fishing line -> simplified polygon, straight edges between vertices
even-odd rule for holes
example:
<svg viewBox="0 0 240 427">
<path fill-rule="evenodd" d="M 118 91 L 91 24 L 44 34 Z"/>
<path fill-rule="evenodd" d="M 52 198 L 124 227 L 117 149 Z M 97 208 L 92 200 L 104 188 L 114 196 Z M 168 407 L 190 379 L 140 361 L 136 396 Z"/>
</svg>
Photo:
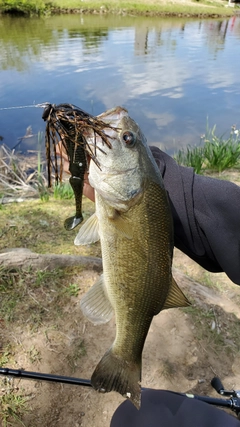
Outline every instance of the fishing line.
<svg viewBox="0 0 240 427">
<path fill-rule="evenodd" d="M 18 106 L 4 107 L 0 107 L 0 111 L 5 110 L 23 109 L 26 108 L 44 108 L 50 104 L 49 102 L 44 102 L 46 103 L 36 104 L 22 106 Z"/>
</svg>

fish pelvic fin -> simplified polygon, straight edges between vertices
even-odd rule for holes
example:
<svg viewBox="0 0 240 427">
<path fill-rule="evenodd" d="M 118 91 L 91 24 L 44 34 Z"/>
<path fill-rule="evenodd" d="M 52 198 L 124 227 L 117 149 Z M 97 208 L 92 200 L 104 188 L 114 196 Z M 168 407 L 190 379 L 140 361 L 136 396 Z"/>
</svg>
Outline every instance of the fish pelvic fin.
<svg viewBox="0 0 240 427">
<path fill-rule="evenodd" d="M 183 307 L 190 306 L 191 304 L 179 287 L 175 281 L 173 277 L 172 278 L 172 282 L 166 300 L 164 304 L 163 309 L 167 309 L 177 307 Z"/>
<path fill-rule="evenodd" d="M 98 220 L 95 212 L 83 225 L 80 229 L 76 237 L 75 236 L 74 244 L 77 245 L 85 245 L 93 243 L 98 241 L 100 237 L 99 236 L 99 229 Z"/>
<path fill-rule="evenodd" d="M 119 393 L 124 397 L 129 399 L 133 403 L 138 410 L 141 404 L 141 361 L 138 363 L 129 362 L 115 355 L 112 349 L 109 349 L 105 354 L 97 366 L 91 378 L 91 383 L 94 389 L 100 392 L 104 393 L 112 391 L 115 391 Z"/>
<path fill-rule="evenodd" d="M 97 281 L 89 290 L 83 297 L 80 302 L 80 306 L 84 316 L 88 318 L 92 323 L 97 324 L 103 324 L 108 322 L 112 318 L 113 312 L 113 308 L 107 296 L 105 288 L 104 278 L 102 274 Z"/>
</svg>

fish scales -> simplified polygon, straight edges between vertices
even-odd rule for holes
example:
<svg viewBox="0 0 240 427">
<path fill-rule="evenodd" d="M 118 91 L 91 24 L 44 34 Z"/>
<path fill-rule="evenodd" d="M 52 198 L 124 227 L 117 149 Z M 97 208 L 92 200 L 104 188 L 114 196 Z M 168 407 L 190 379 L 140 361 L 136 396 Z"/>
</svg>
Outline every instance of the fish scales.
<svg viewBox="0 0 240 427">
<path fill-rule="evenodd" d="M 96 202 L 96 214 L 88 220 L 92 236 L 93 225 L 96 220 L 98 234 L 100 238 L 103 263 L 103 276 L 83 298 L 81 302 L 82 311 L 93 323 L 103 323 L 109 319 L 112 309 L 115 315 L 116 325 L 116 336 L 112 345 L 102 358 L 93 373 L 91 380 L 94 389 L 104 392 L 114 390 L 129 398 L 138 409 L 140 407 L 141 387 L 141 364 L 143 347 L 153 316 L 158 314 L 162 309 L 188 305 L 188 301 L 177 286 L 172 277 L 173 230 L 171 213 L 167 195 L 163 185 L 163 181 L 144 137 L 138 126 L 120 106 L 99 116 L 113 127 L 114 120 L 116 129 L 110 133 L 112 148 L 106 150 L 106 155 L 97 154 L 102 170 L 98 170 L 96 165 L 91 164 L 89 177 L 91 185 L 95 188 Z M 75 240 L 76 245 L 89 243 L 87 237 L 88 223 L 84 223 Z"/>
<path fill-rule="evenodd" d="M 140 203 L 134 206 L 126 213 L 122 214 L 122 218 L 126 217 L 132 230 L 133 238 L 126 241 L 126 237 L 118 234 L 112 220 L 107 220 L 103 202 L 102 206 L 103 212 L 99 215 L 104 215 L 105 220 L 100 231 L 104 275 L 107 292 L 115 312 L 117 329 L 117 335 L 113 347 L 134 360 L 140 358 L 145 339 L 153 316 L 159 312 L 167 297 L 169 284 L 171 280 L 171 264 L 172 242 L 167 231 L 172 227 L 171 219 L 166 208 L 159 203 L 159 199 L 166 196 L 160 186 L 150 182 L 149 187 Z M 101 200 L 97 199 L 98 209 L 101 210 Z M 143 326 L 143 320 L 148 316 L 148 320 Z M 145 243 L 151 240 L 151 248 Z M 108 235 L 115 236 L 110 241 Z M 163 217 L 165 217 L 165 224 L 163 224 Z M 165 251 L 168 244 L 169 250 Z M 135 340 L 136 334 L 139 339 Z M 132 285 L 129 291 L 129 284 Z"/>
</svg>

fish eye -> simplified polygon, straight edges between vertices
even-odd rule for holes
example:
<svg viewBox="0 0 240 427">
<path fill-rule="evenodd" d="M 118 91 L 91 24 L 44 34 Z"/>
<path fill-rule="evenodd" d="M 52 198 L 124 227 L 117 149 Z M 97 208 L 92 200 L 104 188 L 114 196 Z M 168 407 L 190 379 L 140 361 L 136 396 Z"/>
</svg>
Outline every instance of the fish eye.
<svg viewBox="0 0 240 427">
<path fill-rule="evenodd" d="M 123 133 L 122 138 L 128 147 L 133 147 L 135 143 L 136 139 L 134 134 L 130 131 L 127 131 Z"/>
</svg>

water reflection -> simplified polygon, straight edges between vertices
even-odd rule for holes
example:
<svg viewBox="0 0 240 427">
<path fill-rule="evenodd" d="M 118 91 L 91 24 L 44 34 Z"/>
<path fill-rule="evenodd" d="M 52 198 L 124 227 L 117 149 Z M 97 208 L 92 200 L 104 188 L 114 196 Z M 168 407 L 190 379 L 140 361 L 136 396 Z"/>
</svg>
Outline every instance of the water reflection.
<svg viewBox="0 0 240 427">
<path fill-rule="evenodd" d="M 205 128 L 207 115 L 212 124 L 216 124 L 220 131 L 226 131 L 237 121 L 239 108 L 239 73 L 235 64 L 238 56 L 240 35 L 240 19 L 199 21 L 195 20 L 123 17 L 89 16 L 53 16 L 47 19 L 34 19 L 3 17 L 0 22 L 0 107 L 38 103 L 48 101 L 52 103 L 71 102 L 95 114 L 119 104 L 128 108 L 130 113 L 141 125 L 150 143 L 156 143 L 170 152 L 177 146 L 196 143 Z M 13 146 L 20 135 L 24 134 L 26 127 L 31 124 L 35 131 L 43 129 L 44 125 L 41 121 L 41 112 L 34 108 L 27 110 L 0 110 L 0 133 L 8 145 Z"/>
</svg>

